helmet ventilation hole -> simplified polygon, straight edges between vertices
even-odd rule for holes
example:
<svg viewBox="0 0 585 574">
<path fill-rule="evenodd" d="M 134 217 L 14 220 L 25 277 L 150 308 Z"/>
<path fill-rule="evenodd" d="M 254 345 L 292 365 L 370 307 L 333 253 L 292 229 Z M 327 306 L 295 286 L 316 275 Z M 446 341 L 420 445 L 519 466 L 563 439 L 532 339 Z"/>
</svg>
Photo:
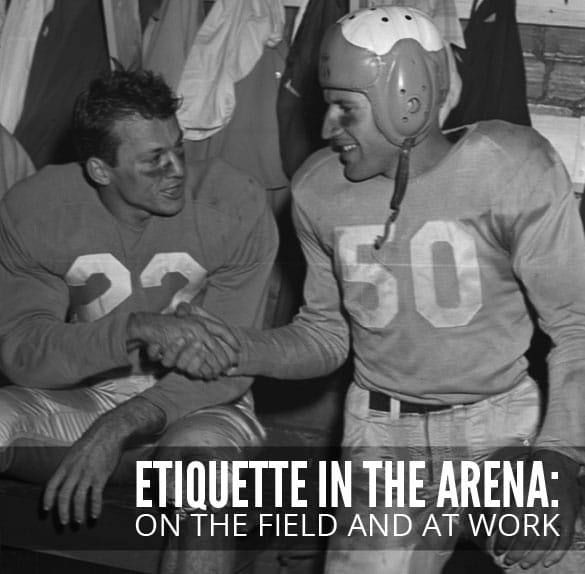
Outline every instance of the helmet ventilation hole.
<svg viewBox="0 0 585 574">
<path fill-rule="evenodd" d="M 381 20 L 384 22 L 389 22 L 389 18 L 385 17 L 384 16 Z"/>
<path fill-rule="evenodd" d="M 407 20 L 412 20 L 412 17 L 410 15 L 406 15 L 405 18 Z"/>
<path fill-rule="evenodd" d="M 409 113 L 417 113 L 421 108 L 421 101 L 416 97 L 411 97 L 407 102 L 407 109 Z"/>
</svg>

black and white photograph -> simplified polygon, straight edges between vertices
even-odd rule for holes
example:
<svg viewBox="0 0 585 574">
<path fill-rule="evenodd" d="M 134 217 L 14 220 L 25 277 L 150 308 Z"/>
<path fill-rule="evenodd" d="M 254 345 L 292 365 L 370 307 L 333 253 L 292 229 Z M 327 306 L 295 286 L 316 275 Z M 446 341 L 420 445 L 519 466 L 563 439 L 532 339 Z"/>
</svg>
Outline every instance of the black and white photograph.
<svg viewBox="0 0 585 574">
<path fill-rule="evenodd" d="M 584 0 L 0 0 L 0 574 L 583 574 L 585 570 L 585 15 Z"/>
</svg>

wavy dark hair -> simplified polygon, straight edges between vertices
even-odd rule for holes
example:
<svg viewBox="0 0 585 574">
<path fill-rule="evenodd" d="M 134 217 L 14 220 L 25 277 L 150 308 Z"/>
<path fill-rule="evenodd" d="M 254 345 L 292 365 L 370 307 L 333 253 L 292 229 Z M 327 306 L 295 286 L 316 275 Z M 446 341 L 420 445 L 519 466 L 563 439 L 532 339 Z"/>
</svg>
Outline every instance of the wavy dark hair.
<svg viewBox="0 0 585 574">
<path fill-rule="evenodd" d="M 77 97 L 74 108 L 72 129 L 74 142 L 79 159 L 83 164 L 89 157 L 98 157 L 113 167 L 117 165 L 117 152 L 120 141 L 113 128 L 115 122 L 134 117 L 141 117 L 147 119 L 167 119 L 174 116 L 179 106 L 180 101 L 161 77 L 149 71 L 137 71 L 119 70 L 93 80 L 83 92 Z"/>
</svg>

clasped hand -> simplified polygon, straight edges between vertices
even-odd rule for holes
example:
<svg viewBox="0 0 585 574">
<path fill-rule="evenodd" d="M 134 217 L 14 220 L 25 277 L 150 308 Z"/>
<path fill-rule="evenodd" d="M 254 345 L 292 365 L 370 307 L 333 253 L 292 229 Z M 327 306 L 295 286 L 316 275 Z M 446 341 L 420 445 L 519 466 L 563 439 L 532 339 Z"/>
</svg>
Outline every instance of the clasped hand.
<svg viewBox="0 0 585 574">
<path fill-rule="evenodd" d="M 207 380 L 215 379 L 237 364 L 240 347 L 238 341 L 227 326 L 220 320 L 198 308 L 192 309 L 188 303 L 180 303 L 174 315 L 164 315 L 144 313 L 138 315 L 133 326 L 134 336 L 146 345 L 148 355 L 151 360 L 160 362 L 163 366 L 180 370 L 192 377 Z"/>
</svg>

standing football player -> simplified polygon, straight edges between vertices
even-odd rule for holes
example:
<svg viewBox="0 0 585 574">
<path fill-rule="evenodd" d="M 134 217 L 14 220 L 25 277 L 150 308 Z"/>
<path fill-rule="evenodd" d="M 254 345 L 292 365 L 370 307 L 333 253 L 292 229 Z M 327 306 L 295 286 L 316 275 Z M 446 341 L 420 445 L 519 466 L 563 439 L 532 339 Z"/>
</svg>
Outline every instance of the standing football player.
<svg viewBox="0 0 585 574">
<path fill-rule="evenodd" d="M 182 134 L 175 116 L 179 101 L 161 78 L 150 73 L 120 71 L 92 82 L 76 103 L 73 128 L 81 163 L 47 167 L 10 190 L 0 207 L 0 368 L 13 384 L 0 389 L 0 472 L 38 482 L 49 479 L 44 499 L 45 509 L 55 506 L 62 523 L 85 521 L 88 506 L 93 519 L 100 515 L 103 487 L 114 473 L 121 481 L 135 476 L 134 460 L 154 457 L 216 460 L 223 448 L 261 445 L 265 432 L 254 415 L 248 376 L 209 385 L 205 380 L 189 378 L 181 367 L 171 369 L 153 349 L 189 343 L 208 352 L 208 358 L 191 362 L 208 379 L 217 368 L 215 353 L 226 363 L 235 362 L 238 343 L 229 335 L 215 342 L 211 323 L 205 328 L 197 318 L 174 314 L 178 304 L 193 302 L 228 321 L 244 326 L 261 325 L 267 283 L 277 245 L 276 228 L 262 189 L 247 175 L 218 160 L 184 165 Z M 231 572 L 233 553 L 205 552 L 191 564 L 178 564 L 176 552 L 162 563 L 165 573 L 201 568 L 209 572 Z M 56 455 L 64 451 L 50 446 L 70 447 L 62 460 Z"/>
<path fill-rule="evenodd" d="M 232 330 L 242 345 L 237 373 L 296 379 L 320 376 L 339 367 L 352 351 L 355 374 L 346 399 L 343 444 L 353 462 L 354 507 L 338 510 L 339 536 L 330 546 L 327 573 L 427 574 L 441 571 L 455 543 L 436 504 L 442 461 L 453 459 L 483 462 L 504 447 L 527 447 L 526 473 L 542 464 L 548 479 L 548 497 L 558 501 L 556 534 L 528 528 L 514 537 L 496 533 L 490 542 L 502 565 L 537 570 L 554 565 L 554 572 L 583 572 L 585 553 L 565 552 L 570 544 L 580 503 L 577 476 L 585 457 L 581 447 L 585 442 L 585 238 L 568 175 L 553 147 L 534 130 L 493 120 L 465 127 L 448 139 L 440 130 L 438 114 L 449 88 L 446 51 L 439 33 L 426 15 L 411 8 L 379 7 L 348 14 L 328 31 L 321 46 L 320 79 L 329 106 L 322 133 L 331 142 L 331 149 L 319 151 L 304 164 L 293 180 L 294 218 L 308 264 L 304 305 L 292 324 L 272 331 Z M 359 463 L 369 459 L 426 461 L 420 496 L 427 506 L 372 509 L 368 506 L 368 476 Z M 535 307 L 541 327 L 550 335 L 554 346 L 548 358 L 549 386 L 544 406 L 535 382 L 528 376 L 525 355 L 534 331 L 525 296 Z M 408 513 L 415 528 L 412 536 L 346 536 L 356 511 L 391 513 Z M 423 537 L 420 527 L 432 512 L 439 520 L 440 535 Z M 521 519 L 527 511 L 543 518 L 549 508 L 499 508 Z M 385 484 L 381 477 L 377 484 L 380 496 Z"/>
</svg>

